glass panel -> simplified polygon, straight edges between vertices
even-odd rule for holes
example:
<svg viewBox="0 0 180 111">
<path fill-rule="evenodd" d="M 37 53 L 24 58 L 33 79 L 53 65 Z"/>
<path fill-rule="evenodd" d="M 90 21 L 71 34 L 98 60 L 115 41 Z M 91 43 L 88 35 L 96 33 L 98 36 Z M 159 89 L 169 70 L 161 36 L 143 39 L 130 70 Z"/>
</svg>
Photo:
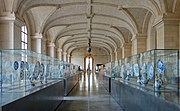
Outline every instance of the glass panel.
<svg viewBox="0 0 180 111">
<path fill-rule="evenodd" d="M 63 65 L 64 65 L 63 61 L 59 61 L 58 59 L 53 58 L 27 50 L 2 50 L 0 54 L 1 56 L 1 60 L 0 62 L 2 67 L 1 72 L 1 91 L 4 92 L 24 92 L 29 91 L 37 87 L 47 84 L 56 82 L 63 79 L 64 77 L 64 72 Z M 74 75 L 77 69 L 78 68 L 75 68 L 73 64 L 66 63 L 67 74 L 72 75 Z M 70 70 L 70 66 L 72 66 L 71 68 Z"/>
<path fill-rule="evenodd" d="M 176 50 L 156 50 L 155 61 L 155 67 L 156 65 L 155 72 L 155 88 L 159 88 L 154 90 L 156 90 L 160 89 L 161 90 L 167 90 L 176 91 L 178 87 L 178 76 L 179 78 L 178 69 L 178 54 Z"/>
<path fill-rule="evenodd" d="M 113 78 L 121 78 L 120 81 L 125 82 L 135 86 L 135 87 L 148 92 L 150 92 L 156 96 L 159 96 L 168 100 L 178 103 L 179 91 L 179 76 L 179 54 L 178 50 L 172 49 L 163 49 L 161 50 L 152 50 L 148 51 L 135 55 L 129 57 L 123 58 L 119 60 L 119 65 L 115 66 L 116 62 L 111 62 L 106 64 L 105 66 L 106 72 L 105 70 L 105 75 L 106 75 L 110 74 L 110 70 Z"/>
<path fill-rule="evenodd" d="M 107 76 L 111 76 L 111 63 L 107 63 L 106 65 L 105 63 L 105 70 L 104 74 Z"/>
</svg>

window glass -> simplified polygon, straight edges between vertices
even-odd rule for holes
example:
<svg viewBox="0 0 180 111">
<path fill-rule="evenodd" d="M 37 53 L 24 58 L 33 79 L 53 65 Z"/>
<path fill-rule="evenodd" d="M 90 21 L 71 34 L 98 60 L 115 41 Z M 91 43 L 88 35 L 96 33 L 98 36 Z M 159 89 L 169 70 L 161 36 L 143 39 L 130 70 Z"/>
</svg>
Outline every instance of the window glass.
<svg viewBox="0 0 180 111">
<path fill-rule="evenodd" d="M 27 35 L 27 30 L 26 26 L 22 26 L 21 29 L 21 49 L 27 49 L 28 43 L 28 37 L 27 39 L 28 35 L 27 37 L 28 33 Z"/>
</svg>

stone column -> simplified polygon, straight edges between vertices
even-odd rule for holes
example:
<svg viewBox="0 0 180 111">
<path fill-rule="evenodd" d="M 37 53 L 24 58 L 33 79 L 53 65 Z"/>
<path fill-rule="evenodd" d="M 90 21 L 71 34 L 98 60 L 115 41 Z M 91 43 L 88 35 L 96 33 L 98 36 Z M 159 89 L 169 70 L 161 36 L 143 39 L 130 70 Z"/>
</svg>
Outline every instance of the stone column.
<svg viewBox="0 0 180 111">
<path fill-rule="evenodd" d="M 173 20 L 169 19 L 170 20 L 166 19 L 168 20 L 163 20 L 158 23 L 154 26 L 156 29 L 156 38 L 157 36 L 156 40 L 157 38 L 156 44 L 157 42 L 157 49 L 179 49 L 180 45 L 179 47 L 180 28 L 180 24 L 179 20 L 175 20 L 171 19 Z"/>
<path fill-rule="evenodd" d="M 115 61 L 119 60 L 118 59 L 117 54 L 117 50 L 114 51 L 115 57 Z"/>
<path fill-rule="evenodd" d="M 137 34 L 136 37 L 135 36 L 132 40 L 132 55 L 133 55 L 146 51 L 146 48 L 147 36 L 142 34 Z"/>
<path fill-rule="evenodd" d="M 15 14 L 13 13 L 7 12 L 5 15 L 1 16 L 0 17 L 0 48 L 3 49 L 14 49 L 14 28 Z"/>
<path fill-rule="evenodd" d="M 42 41 L 42 54 L 47 55 L 47 39 L 43 38 Z"/>
<path fill-rule="evenodd" d="M 123 49 L 119 48 L 117 50 L 117 60 L 121 59 L 122 57 L 122 50 Z"/>
<path fill-rule="evenodd" d="M 54 52 L 55 48 L 55 44 L 51 42 L 51 43 L 48 44 L 48 55 L 52 57 L 55 57 L 55 50 Z"/>
<path fill-rule="evenodd" d="M 38 53 L 42 53 L 42 37 L 43 39 L 42 34 L 37 33 L 33 35 L 31 35 L 31 50 L 37 52 Z"/>
<path fill-rule="evenodd" d="M 68 62 L 71 63 L 71 56 L 72 55 L 68 54 Z"/>
<path fill-rule="evenodd" d="M 65 62 L 69 62 L 67 60 L 67 53 L 65 52 L 63 52 L 63 59 Z"/>
<path fill-rule="evenodd" d="M 130 56 L 131 56 L 131 48 L 132 44 L 130 43 L 124 43 L 122 47 L 122 58 L 124 58 Z"/>
<path fill-rule="evenodd" d="M 113 60 L 113 55 L 114 54 L 110 53 L 110 62 L 114 61 Z"/>
<path fill-rule="evenodd" d="M 63 49 L 59 48 L 57 50 L 57 58 L 60 60 L 62 60 L 62 50 Z"/>
</svg>

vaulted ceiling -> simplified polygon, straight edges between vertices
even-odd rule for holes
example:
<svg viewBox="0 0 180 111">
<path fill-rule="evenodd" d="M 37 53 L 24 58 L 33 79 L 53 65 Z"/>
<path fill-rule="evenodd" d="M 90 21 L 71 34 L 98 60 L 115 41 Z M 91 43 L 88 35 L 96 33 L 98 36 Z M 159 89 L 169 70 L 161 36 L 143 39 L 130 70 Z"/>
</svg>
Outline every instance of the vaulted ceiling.
<svg viewBox="0 0 180 111">
<path fill-rule="evenodd" d="M 12 9 L 8 9 L 8 7 L 5 7 L 5 10 L 10 10 L 16 13 L 16 17 L 24 21 L 29 25 L 28 29 L 31 35 L 38 33 L 41 33 L 49 42 L 53 42 L 58 47 L 69 53 L 75 49 L 81 47 L 88 47 L 88 42 L 90 38 L 92 43 L 91 45 L 95 47 L 99 47 L 106 51 L 106 52 L 110 53 L 119 48 L 125 43 L 129 43 L 133 37 L 137 34 L 147 34 L 149 20 L 153 18 L 155 22 L 157 18 L 163 16 L 163 14 L 173 10 L 179 4 L 178 0 L 4 0 L 4 4 L 12 3 Z"/>
</svg>

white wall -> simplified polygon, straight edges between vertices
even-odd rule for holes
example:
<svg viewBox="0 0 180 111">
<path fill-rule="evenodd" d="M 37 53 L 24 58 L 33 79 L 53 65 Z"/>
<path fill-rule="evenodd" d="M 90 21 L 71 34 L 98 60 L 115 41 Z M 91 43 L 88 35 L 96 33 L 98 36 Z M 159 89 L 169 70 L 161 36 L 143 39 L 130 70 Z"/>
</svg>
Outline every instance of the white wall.
<svg viewBox="0 0 180 111">
<path fill-rule="evenodd" d="M 92 53 L 94 54 L 95 62 L 95 67 L 96 65 L 97 64 L 103 64 L 108 63 L 109 59 L 109 55 L 106 53 L 107 52 L 99 48 L 92 47 L 91 50 L 92 48 Z M 72 54 L 71 63 L 79 65 L 83 67 L 84 69 L 84 54 L 87 50 L 87 48 L 79 48 L 75 50 L 72 52 Z"/>
</svg>

